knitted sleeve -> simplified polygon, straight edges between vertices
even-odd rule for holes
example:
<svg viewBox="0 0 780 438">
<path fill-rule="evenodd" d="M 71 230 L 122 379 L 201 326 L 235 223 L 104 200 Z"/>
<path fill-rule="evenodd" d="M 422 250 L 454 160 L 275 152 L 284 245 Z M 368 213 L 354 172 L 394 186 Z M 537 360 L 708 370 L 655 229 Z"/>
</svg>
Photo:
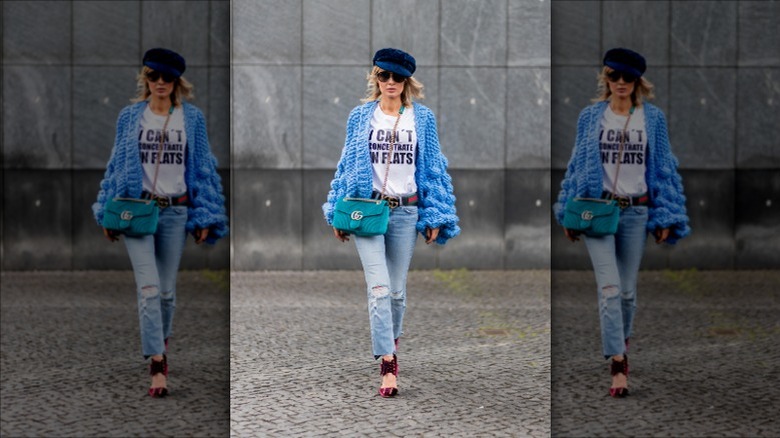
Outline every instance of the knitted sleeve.
<svg viewBox="0 0 780 438">
<path fill-rule="evenodd" d="M 670 228 L 670 234 L 667 243 L 674 244 L 680 239 L 689 235 L 691 231 L 685 205 L 686 198 L 683 193 L 682 179 L 677 170 L 678 166 L 678 161 L 671 151 L 665 117 L 662 112 L 658 110 L 658 118 L 656 128 L 656 143 L 650 151 L 655 161 L 649 187 L 651 202 L 647 226 L 648 232 L 652 232 L 656 229 Z"/>
<path fill-rule="evenodd" d="M 347 179 L 348 174 L 347 167 L 351 164 L 353 168 L 355 163 L 351 163 L 353 156 L 349 152 L 350 146 L 356 141 L 357 131 L 356 127 L 359 117 L 360 107 L 356 107 L 351 112 L 349 116 L 346 128 L 345 143 L 335 173 L 334 177 L 330 184 L 330 190 L 327 196 L 327 200 L 322 206 L 324 217 L 328 225 L 332 225 L 335 206 L 338 200 L 346 196 L 346 192 L 348 184 Z"/>
<path fill-rule="evenodd" d="M 100 184 L 100 189 L 98 193 L 96 202 L 92 206 L 93 214 L 98 224 L 102 226 L 105 204 L 111 199 L 120 194 L 118 180 L 125 177 L 123 170 L 118 170 L 119 163 L 124 163 L 124 156 L 126 152 L 121 146 L 124 132 L 127 127 L 130 116 L 130 110 L 127 106 L 120 113 L 117 119 L 115 138 L 114 143 L 104 176 Z"/>
<path fill-rule="evenodd" d="M 197 109 L 195 120 L 195 138 L 188 141 L 189 153 L 193 153 L 195 168 L 188 171 L 193 172 L 193 178 L 187 178 L 192 185 L 189 189 L 191 206 L 188 210 L 187 232 L 191 232 L 197 229 L 209 229 L 209 234 L 206 243 L 214 243 L 219 239 L 227 235 L 229 231 L 228 220 L 225 209 L 225 200 L 221 183 L 221 179 L 217 171 L 217 161 L 212 153 L 209 145 L 205 119 L 202 113 Z"/>
<path fill-rule="evenodd" d="M 565 207 L 568 200 L 576 197 L 581 189 L 578 185 L 578 176 L 576 170 L 576 163 L 584 159 L 585 144 L 588 121 L 589 108 L 585 108 L 581 112 L 578 118 L 576 138 L 574 147 L 563 179 L 561 185 L 557 200 L 553 207 L 555 218 L 558 223 L 562 226 Z"/>
<path fill-rule="evenodd" d="M 424 117 L 423 124 L 426 128 L 424 134 L 425 147 L 421 152 L 425 155 L 418 160 L 418 165 L 422 164 L 423 168 L 416 170 L 421 173 L 417 179 L 419 196 L 418 209 L 419 217 L 416 228 L 424 237 L 426 228 L 439 228 L 439 232 L 436 242 L 443 245 L 450 239 L 460 234 L 459 219 L 456 213 L 455 200 L 451 176 L 447 173 L 448 161 L 441 151 L 439 141 L 435 117 L 431 111 L 426 109 L 420 116 Z"/>
</svg>

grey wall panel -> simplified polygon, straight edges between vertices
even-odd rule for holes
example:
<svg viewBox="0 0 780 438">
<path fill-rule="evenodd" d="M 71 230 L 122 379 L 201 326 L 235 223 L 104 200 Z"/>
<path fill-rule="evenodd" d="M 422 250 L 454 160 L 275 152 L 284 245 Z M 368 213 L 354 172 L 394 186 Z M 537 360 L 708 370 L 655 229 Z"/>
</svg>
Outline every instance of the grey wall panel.
<svg viewBox="0 0 780 438">
<path fill-rule="evenodd" d="M 718 68 L 675 68 L 671 72 L 671 114 L 667 114 L 670 133 L 675 153 L 685 168 L 713 169 L 734 168 L 735 145 L 736 69 Z"/>
<path fill-rule="evenodd" d="M 439 64 L 439 38 L 440 0 L 399 0 L 394 2 L 391 8 L 386 2 L 372 1 L 371 53 L 383 48 L 390 47 L 401 49 L 413 55 L 418 66 L 435 66 Z"/>
<path fill-rule="evenodd" d="M 507 135 L 506 144 L 507 158 L 506 163 L 507 167 L 515 169 L 546 168 L 550 166 L 550 151 L 551 133 L 549 128 L 551 113 L 551 85 L 550 70 L 542 68 L 524 69 L 513 69 L 508 69 L 507 88 L 508 97 L 507 110 Z"/>
<path fill-rule="evenodd" d="M 502 168 L 505 163 L 505 140 L 506 70 L 489 68 L 441 68 L 441 79 L 440 103 L 442 110 L 439 115 L 439 135 L 442 143 L 446 145 L 446 153 L 452 168 Z"/>
<path fill-rule="evenodd" d="M 3 245 L 4 254 L 2 268 L 9 270 L 55 269 L 66 270 L 71 269 L 72 254 L 71 215 L 72 204 L 70 198 L 72 181 L 70 172 L 66 170 L 26 170 L 5 170 L 4 175 L 4 186 L 14 189 L 4 192 L 3 211 L 4 240 Z"/>
<path fill-rule="evenodd" d="M 506 175 L 505 202 L 506 251 L 505 268 L 510 269 L 550 269 L 550 241 L 551 225 L 549 220 L 550 204 L 550 187 L 551 175 L 549 170 L 507 170 Z"/>
<path fill-rule="evenodd" d="M 303 170 L 303 196 L 302 200 L 303 218 L 302 236 L 303 244 L 303 269 L 346 269 L 350 270 L 361 269 L 361 265 L 354 242 L 354 237 L 348 242 L 343 243 L 336 239 L 331 227 L 326 224 L 321 206 L 327 199 L 327 194 L 330 189 L 330 183 L 334 175 L 335 164 L 331 170 Z"/>
<path fill-rule="evenodd" d="M 178 52 L 185 58 L 188 69 L 194 66 L 207 66 L 209 62 L 209 2 L 204 1 L 198 2 L 174 0 L 156 1 L 142 1 L 141 15 L 142 19 L 141 45 L 144 50 L 155 47 L 164 47 Z"/>
<path fill-rule="evenodd" d="M 735 242 L 734 237 L 734 215 L 726 213 L 734 210 L 736 196 L 735 189 L 735 171 L 730 169 L 717 171 L 691 170 L 681 172 L 687 200 L 686 205 L 692 231 L 691 235 L 679 243 L 669 255 L 669 267 L 676 269 L 694 267 L 701 269 L 734 269 Z"/>
<path fill-rule="evenodd" d="M 143 55 L 142 49 L 139 44 L 141 2 L 123 2 L 73 1 L 73 61 L 78 64 L 85 64 L 93 66 L 118 65 L 138 65 Z"/>
<path fill-rule="evenodd" d="M 136 89 L 135 75 L 140 71 L 137 67 L 82 66 L 73 66 L 73 73 L 73 169 L 105 169 L 115 140 L 117 118 L 122 108 L 131 104 L 130 99 L 134 97 Z"/>
<path fill-rule="evenodd" d="M 738 60 L 740 66 L 780 66 L 780 51 L 778 51 L 777 38 L 780 33 L 780 4 L 776 1 L 743 1 L 739 2 L 738 8 L 739 20 L 738 24 L 739 34 Z"/>
<path fill-rule="evenodd" d="M 3 73 L 3 85 L 4 101 L 3 116 L 4 164 L 5 168 L 19 168 L 34 169 L 49 168 L 56 169 L 69 167 L 71 162 L 71 72 L 68 67 L 52 66 L 13 66 L 5 65 Z"/>
<path fill-rule="evenodd" d="M 415 78 L 423 84 L 424 99 L 418 99 L 417 102 L 424 105 L 433 111 L 439 123 L 439 126 L 441 126 L 439 115 L 440 110 L 439 103 L 440 89 L 439 80 L 440 68 L 424 66 L 418 68 L 414 75 Z"/>
<path fill-rule="evenodd" d="M 737 24 L 737 1 L 712 1 L 680 1 L 671 3 L 671 53 L 670 59 L 672 64 L 682 66 L 713 66 L 734 65 L 736 61 L 737 45 L 737 35 L 735 31 Z"/>
<path fill-rule="evenodd" d="M 780 168 L 780 126 L 777 108 L 780 101 L 780 68 L 745 68 L 740 70 L 738 74 L 737 123 L 737 167 L 741 169 L 746 168 Z"/>
<path fill-rule="evenodd" d="M 237 65 L 248 63 L 281 64 L 300 63 L 302 55 L 301 47 L 302 43 L 302 0 L 266 0 L 262 1 L 248 0 L 233 0 L 232 5 L 232 20 L 233 42 L 232 62 Z"/>
<path fill-rule="evenodd" d="M 208 132 L 211 149 L 218 161 L 219 169 L 229 169 L 231 160 L 230 153 L 231 142 L 230 137 L 230 123 L 231 119 L 230 110 L 230 67 L 214 67 L 209 69 L 208 81 L 209 93 L 207 102 L 200 101 L 201 108 L 207 109 Z"/>
<path fill-rule="evenodd" d="M 738 195 L 735 200 L 736 214 L 735 220 L 736 234 L 736 267 L 752 269 L 760 268 L 765 269 L 780 269 L 780 200 L 780 171 L 776 168 L 769 170 L 740 170 L 736 172 L 736 191 Z"/>
<path fill-rule="evenodd" d="M 669 67 L 658 67 L 650 65 L 644 76 L 649 82 L 653 84 L 653 93 L 655 97 L 647 101 L 658 107 L 663 111 L 667 118 L 667 125 L 669 122 L 668 117 L 669 119 L 671 105 L 670 101 L 671 95 L 671 89 L 669 80 L 671 72 Z"/>
<path fill-rule="evenodd" d="M 302 205 L 300 201 L 302 192 L 302 171 L 261 169 L 245 170 L 233 170 L 234 185 L 233 232 L 236 237 L 233 240 L 233 270 L 302 269 Z"/>
<path fill-rule="evenodd" d="M 347 119 L 351 110 L 356 106 L 361 104 L 360 100 L 364 94 L 366 83 L 365 77 L 369 69 L 368 63 L 366 67 L 316 66 L 303 66 L 303 167 L 308 168 L 317 168 L 321 169 L 334 168 L 340 157 L 344 145 Z"/>
<path fill-rule="evenodd" d="M 46 64 L 68 64 L 71 60 L 71 3 L 62 1 L 3 1 L 3 63 Z"/>
<path fill-rule="evenodd" d="M 596 96 L 596 76 L 599 68 L 591 67 L 557 67 L 552 70 L 552 86 L 554 90 L 551 103 L 552 125 L 551 141 L 552 143 L 551 160 L 553 168 L 565 168 L 570 158 L 575 142 L 577 126 L 577 121 L 579 114 L 584 107 L 590 104 L 590 99 Z"/>
<path fill-rule="evenodd" d="M 439 255 L 439 267 L 443 269 L 452 269 L 464 267 L 475 269 L 500 269 L 504 268 L 505 226 L 505 172 L 501 170 L 450 170 L 455 191 L 457 213 L 460 219 L 461 235 L 447 243 Z"/>
<path fill-rule="evenodd" d="M 371 57 L 370 36 L 370 25 L 371 21 L 370 10 L 370 3 L 363 0 L 303 0 L 303 62 L 309 64 L 324 64 L 339 65 L 362 64 Z"/>
<path fill-rule="evenodd" d="M 231 58 L 230 12 L 231 0 L 209 1 L 210 6 L 209 17 L 209 66 L 229 67 Z"/>
<path fill-rule="evenodd" d="M 507 0 L 484 0 L 480 1 L 460 0 L 441 1 L 441 56 L 440 61 L 443 66 L 499 66 L 506 65 L 507 59 Z"/>
<path fill-rule="evenodd" d="M 618 47 L 624 47 L 632 49 L 642 54 L 650 66 L 667 65 L 669 60 L 669 19 L 670 9 L 669 2 L 662 2 L 650 0 L 643 1 L 632 1 L 631 6 L 632 10 L 637 11 L 641 10 L 641 13 L 627 13 L 625 2 L 619 1 L 604 1 L 603 6 L 602 35 L 602 54 L 611 48 Z"/>
<path fill-rule="evenodd" d="M 297 168 L 301 166 L 301 113 L 301 67 L 251 66 L 234 66 L 232 82 L 233 104 L 232 122 L 233 132 L 233 162 L 236 169 L 261 168 Z"/>
<path fill-rule="evenodd" d="M 601 29 L 602 13 L 600 1 L 578 1 L 551 1 L 552 28 L 551 35 L 552 40 L 551 54 L 553 65 L 592 65 L 601 58 L 602 52 L 599 32 L 593 31 Z"/>
<path fill-rule="evenodd" d="M 512 66 L 527 66 L 550 67 L 550 51 L 551 47 L 550 40 L 551 33 L 550 12 L 550 2 L 544 2 L 536 0 L 508 0 L 508 46 L 507 65 Z"/>
</svg>

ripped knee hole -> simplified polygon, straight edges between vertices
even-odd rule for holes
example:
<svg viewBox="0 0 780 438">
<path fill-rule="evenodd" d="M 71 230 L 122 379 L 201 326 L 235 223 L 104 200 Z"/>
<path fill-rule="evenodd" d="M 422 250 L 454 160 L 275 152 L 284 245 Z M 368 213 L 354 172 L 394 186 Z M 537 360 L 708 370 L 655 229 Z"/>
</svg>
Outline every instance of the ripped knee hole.
<svg viewBox="0 0 780 438">
<path fill-rule="evenodd" d="M 376 286 L 371 289 L 371 293 L 374 298 L 381 298 L 389 295 L 390 292 L 388 287 L 386 286 Z"/>
<path fill-rule="evenodd" d="M 605 298 L 610 298 L 618 296 L 620 293 L 618 286 L 614 285 L 610 285 L 602 288 L 602 293 Z"/>
</svg>

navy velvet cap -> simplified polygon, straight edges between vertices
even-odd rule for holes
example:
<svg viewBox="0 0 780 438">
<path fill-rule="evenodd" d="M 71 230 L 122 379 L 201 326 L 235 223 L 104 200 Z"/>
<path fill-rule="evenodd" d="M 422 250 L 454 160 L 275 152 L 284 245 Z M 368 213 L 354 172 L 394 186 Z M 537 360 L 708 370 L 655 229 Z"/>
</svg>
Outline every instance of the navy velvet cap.
<svg viewBox="0 0 780 438">
<path fill-rule="evenodd" d="M 374 56 L 373 60 L 373 64 L 383 69 L 400 75 L 406 77 L 411 77 L 416 69 L 416 61 L 411 55 L 401 50 L 392 48 L 385 48 L 377 51 Z"/>
<path fill-rule="evenodd" d="M 182 56 L 175 52 L 164 48 L 154 48 L 149 50 L 144 54 L 143 61 L 143 65 L 149 67 L 158 72 L 170 74 L 178 78 L 182 75 L 186 68 L 185 60 Z"/>
<path fill-rule="evenodd" d="M 617 71 L 621 72 L 630 73 L 640 78 L 646 70 L 646 62 L 644 57 L 638 53 L 629 49 L 621 48 L 614 48 L 606 52 L 603 61 L 604 65 L 608 66 Z"/>
</svg>

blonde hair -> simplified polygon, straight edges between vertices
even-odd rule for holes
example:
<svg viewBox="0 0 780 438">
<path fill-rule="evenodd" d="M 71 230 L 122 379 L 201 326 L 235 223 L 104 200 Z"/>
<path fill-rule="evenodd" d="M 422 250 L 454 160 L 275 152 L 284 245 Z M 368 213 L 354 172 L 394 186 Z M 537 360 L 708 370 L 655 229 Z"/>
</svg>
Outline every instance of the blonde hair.
<svg viewBox="0 0 780 438">
<path fill-rule="evenodd" d="M 655 96 L 653 92 L 654 86 L 651 82 L 643 77 L 639 77 L 634 83 L 634 88 L 631 95 L 632 104 L 636 106 L 640 105 L 644 99 L 650 100 L 654 98 Z M 597 97 L 592 100 L 595 102 L 608 100 L 611 95 L 607 74 L 613 71 L 613 69 L 607 66 L 605 66 L 597 76 L 598 84 Z"/>
<path fill-rule="evenodd" d="M 194 86 L 182 76 L 180 76 L 173 81 L 174 86 L 173 91 L 170 96 L 171 101 L 174 106 L 178 106 L 182 104 L 182 99 L 192 100 L 194 96 L 193 90 Z M 137 89 L 136 96 L 130 101 L 135 102 L 145 101 L 151 94 L 147 80 L 147 74 L 155 70 L 144 65 L 136 77 L 137 81 Z"/>
<path fill-rule="evenodd" d="M 401 97 L 401 102 L 404 107 L 409 107 L 412 103 L 412 99 L 424 99 L 423 89 L 424 85 L 413 77 L 408 77 L 404 82 L 404 87 L 400 97 Z M 381 95 L 381 91 L 378 82 L 377 73 L 383 70 L 375 65 L 367 76 L 367 85 L 366 96 L 361 101 L 364 103 L 377 100 Z"/>
</svg>

